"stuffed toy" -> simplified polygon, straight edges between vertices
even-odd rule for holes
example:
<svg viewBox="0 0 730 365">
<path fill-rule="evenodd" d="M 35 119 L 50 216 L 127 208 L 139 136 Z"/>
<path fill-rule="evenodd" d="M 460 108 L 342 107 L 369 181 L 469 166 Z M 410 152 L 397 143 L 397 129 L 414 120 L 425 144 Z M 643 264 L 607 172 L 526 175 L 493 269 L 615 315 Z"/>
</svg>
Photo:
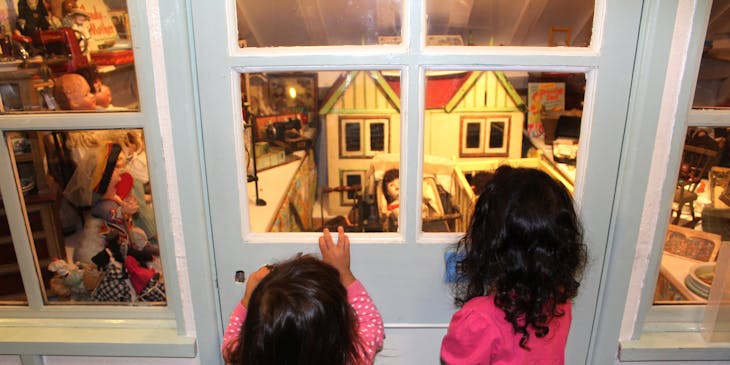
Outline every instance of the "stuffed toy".
<svg viewBox="0 0 730 365">
<path fill-rule="evenodd" d="M 59 300 L 71 300 L 82 301 L 89 300 L 89 289 L 85 284 L 84 277 L 93 275 L 92 273 L 86 274 L 85 271 L 95 270 L 85 266 L 79 267 L 78 265 L 67 262 L 61 259 L 54 259 L 48 266 L 48 270 L 54 274 L 49 283 L 51 293 L 59 298 Z"/>
</svg>

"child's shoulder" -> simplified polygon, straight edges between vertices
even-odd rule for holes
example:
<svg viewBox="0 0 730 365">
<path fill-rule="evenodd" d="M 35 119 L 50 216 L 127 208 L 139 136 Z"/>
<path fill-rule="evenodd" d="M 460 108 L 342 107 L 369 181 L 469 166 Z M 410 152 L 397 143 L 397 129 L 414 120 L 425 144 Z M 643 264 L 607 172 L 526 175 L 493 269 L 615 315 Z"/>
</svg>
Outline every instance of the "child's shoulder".
<svg viewBox="0 0 730 365">
<path fill-rule="evenodd" d="M 490 316 L 494 313 L 501 311 L 495 304 L 492 296 L 489 295 L 485 296 L 479 296 L 471 299 L 462 307 L 461 311 L 466 312 L 476 312 L 482 315 L 486 316 Z"/>
</svg>

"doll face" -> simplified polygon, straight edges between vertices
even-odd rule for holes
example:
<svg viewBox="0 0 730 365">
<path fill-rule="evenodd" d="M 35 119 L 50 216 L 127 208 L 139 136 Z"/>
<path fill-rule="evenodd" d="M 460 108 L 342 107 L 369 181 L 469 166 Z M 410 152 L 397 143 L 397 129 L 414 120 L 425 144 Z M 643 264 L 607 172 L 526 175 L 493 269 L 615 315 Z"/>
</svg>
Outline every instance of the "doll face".
<svg viewBox="0 0 730 365">
<path fill-rule="evenodd" d="M 84 23 L 87 19 L 84 15 L 78 14 L 77 13 L 74 17 L 74 23 L 77 25 L 83 25 Z"/>
<path fill-rule="evenodd" d="M 105 108 L 110 105 L 112 100 L 110 88 L 106 85 L 104 85 L 99 81 L 94 85 L 96 90 L 95 94 L 95 101 L 97 106 Z"/>
<path fill-rule="evenodd" d="M 26 2 L 28 6 L 31 10 L 35 10 L 37 8 L 38 4 L 38 0 L 27 0 Z"/>
<path fill-rule="evenodd" d="M 76 0 L 65 0 L 62 5 L 63 13 L 63 14 L 67 14 L 68 13 L 75 8 L 76 8 Z"/>
<path fill-rule="evenodd" d="M 96 96 L 90 92 L 90 88 L 87 82 L 82 76 L 75 74 L 68 74 L 63 76 L 68 78 L 68 80 L 64 80 L 63 87 L 63 91 L 68 99 L 70 108 L 73 110 L 95 110 L 96 106 Z"/>
<path fill-rule="evenodd" d="M 398 200 L 399 198 L 400 186 L 399 182 L 399 178 L 396 178 L 386 184 L 386 190 L 390 199 L 394 200 Z"/>
</svg>

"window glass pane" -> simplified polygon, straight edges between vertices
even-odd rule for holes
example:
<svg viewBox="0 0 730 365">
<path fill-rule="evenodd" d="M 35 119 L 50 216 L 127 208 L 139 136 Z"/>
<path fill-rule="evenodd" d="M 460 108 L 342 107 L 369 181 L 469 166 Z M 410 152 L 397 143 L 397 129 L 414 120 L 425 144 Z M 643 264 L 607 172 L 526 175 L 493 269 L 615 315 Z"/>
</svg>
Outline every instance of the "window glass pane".
<svg viewBox="0 0 730 365">
<path fill-rule="evenodd" d="M 481 123 L 468 123 L 466 131 L 466 144 L 467 148 L 479 148 L 481 133 L 480 134 L 481 127 Z"/>
<path fill-rule="evenodd" d="M 503 164 L 541 169 L 563 183 L 572 191 L 575 178 L 585 81 L 585 74 L 481 70 L 477 71 L 427 71 L 425 85 L 424 155 L 422 225 L 425 232 L 464 232 L 471 216 L 474 202 L 496 168 Z"/>
<path fill-rule="evenodd" d="M 366 1 L 362 0 L 336 1 L 303 1 L 289 0 L 253 1 L 237 0 L 238 38 L 240 47 L 314 46 L 339 45 L 367 45 L 400 43 L 401 25 L 401 0 L 390 0 Z"/>
<path fill-rule="evenodd" d="M 361 125 L 358 123 L 345 123 L 345 146 L 346 151 L 361 151 L 360 138 L 361 140 L 361 131 L 360 133 Z"/>
<path fill-rule="evenodd" d="M 479 46 L 561 46 L 584 47 L 589 46 L 592 33 L 594 6 L 594 1 L 558 0 L 543 1 L 537 4 L 531 2 L 480 0 L 465 1 L 451 0 L 427 0 L 428 34 L 427 45 L 440 46 L 470 45 Z"/>
<path fill-rule="evenodd" d="M 370 123 L 370 151 L 384 151 L 385 145 L 385 123 Z"/>
<path fill-rule="evenodd" d="M 244 141 L 247 165 L 250 228 L 254 232 L 281 232 L 320 231 L 324 227 L 335 229 L 339 224 L 352 232 L 397 230 L 397 193 L 389 199 L 384 193 L 382 183 L 386 170 L 393 170 L 396 175 L 400 164 L 400 103 L 399 99 L 400 77 L 397 71 L 357 70 L 289 73 L 249 73 L 241 75 L 244 119 L 246 123 Z M 298 88 L 297 93 L 280 92 L 292 88 Z M 279 133 L 266 133 L 276 129 Z"/>
<path fill-rule="evenodd" d="M 23 305 L 27 304 L 26 296 L 12 239 L 4 206 L 0 206 L 0 305 Z"/>
<path fill-rule="evenodd" d="M 730 240 L 730 156 L 727 139 L 730 123 L 723 127 L 692 127 L 688 128 L 680 166 L 677 176 L 670 220 L 667 233 L 654 300 L 654 304 L 706 304 L 714 279 L 714 272 L 718 251 L 722 242 Z"/>
<path fill-rule="evenodd" d="M 505 123 L 501 122 L 494 122 L 490 124 L 490 132 L 488 137 L 489 139 L 489 145 L 488 143 L 489 148 L 499 148 L 503 147 L 503 143 L 505 135 Z"/>
<path fill-rule="evenodd" d="M 52 1 L 23 0 L 7 2 L 8 18 L 0 18 L 0 113 L 26 112 L 97 111 L 126 111 L 139 109 L 132 40 L 130 32 L 127 5 L 124 0 L 80 0 Z"/>
<path fill-rule="evenodd" d="M 143 133 L 141 129 L 119 130 L 42 131 L 7 132 L 6 137 L 14 157 L 16 177 L 20 184 L 37 261 L 36 269 L 43 277 L 44 296 L 47 304 L 91 303 L 110 304 L 162 305 L 166 303 L 163 271 L 152 203 L 151 186 Z"/>
<path fill-rule="evenodd" d="M 709 108 L 713 107 L 722 108 L 730 107 L 730 55 L 730 14 L 726 11 L 730 4 L 727 0 L 713 1 L 699 71 L 693 103 L 694 108 Z"/>
</svg>

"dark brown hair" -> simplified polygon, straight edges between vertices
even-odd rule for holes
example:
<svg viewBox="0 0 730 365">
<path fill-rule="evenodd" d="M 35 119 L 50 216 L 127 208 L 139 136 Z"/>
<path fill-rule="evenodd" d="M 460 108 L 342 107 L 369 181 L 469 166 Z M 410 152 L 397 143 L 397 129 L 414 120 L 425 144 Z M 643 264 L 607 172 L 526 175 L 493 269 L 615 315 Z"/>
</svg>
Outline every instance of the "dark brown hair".
<svg viewBox="0 0 730 365">
<path fill-rule="evenodd" d="M 275 265 L 273 270 L 263 279 L 252 293 L 247 314 L 238 343 L 240 344 L 233 352 L 230 362 L 237 364 L 322 364 L 341 365 L 358 363 L 361 349 L 357 333 L 358 322 L 354 310 L 348 302 L 346 290 L 339 280 L 339 273 L 335 268 L 312 256 L 303 255 Z"/>
</svg>

